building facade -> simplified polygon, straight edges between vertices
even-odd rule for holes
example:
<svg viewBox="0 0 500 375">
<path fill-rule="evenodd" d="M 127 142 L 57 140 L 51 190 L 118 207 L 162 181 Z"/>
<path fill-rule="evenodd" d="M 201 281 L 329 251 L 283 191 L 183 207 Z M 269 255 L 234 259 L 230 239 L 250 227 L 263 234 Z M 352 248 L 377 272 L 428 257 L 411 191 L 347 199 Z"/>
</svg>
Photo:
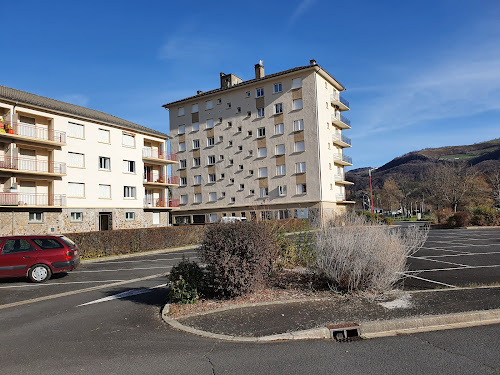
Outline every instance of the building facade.
<svg viewBox="0 0 500 375">
<path fill-rule="evenodd" d="M 135 228 L 170 225 L 170 211 L 179 205 L 172 197 L 171 190 L 178 182 L 178 178 L 170 174 L 171 166 L 177 164 L 176 154 L 166 152 L 168 135 L 116 117 L 105 113 L 9 88 L 0 85 L 0 235 L 40 234 Z"/>
<path fill-rule="evenodd" d="M 349 110 L 349 103 L 339 95 L 346 88 L 311 59 L 309 65 L 265 76 L 262 61 L 255 66 L 255 79 L 245 81 L 232 74 L 220 74 L 220 88 L 206 92 L 199 91 L 197 95 L 164 105 L 169 111 L 172 151 L 178 154 L 179 163 L 176 167 L 180 178 L 179 187 L 172 192 L 180 204 L 179 210 L 173 213 L 174 223 L 199 223 L 220 221 L 223 216 L 244 216 L 248 218 L 306 218 L 323 220 L 346 209 L 351 202 L 346 200 L 345 191 L 344 167 L 352 165 L 351 160 L 342 150 L 351 146 L 351 141 L 342 133 L 351 126 L 341 112 Z"/>
</svg>

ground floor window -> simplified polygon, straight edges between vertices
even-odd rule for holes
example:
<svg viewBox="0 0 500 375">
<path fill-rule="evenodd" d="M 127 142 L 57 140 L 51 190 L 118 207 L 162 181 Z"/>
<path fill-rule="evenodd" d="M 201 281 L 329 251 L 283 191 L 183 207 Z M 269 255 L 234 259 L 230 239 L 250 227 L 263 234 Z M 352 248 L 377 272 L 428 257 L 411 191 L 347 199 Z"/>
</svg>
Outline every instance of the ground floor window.
<svg viewBox="0 0 500 375">
<path fill-rule="evenodd" d="M 153 212 L 153 225 L 159 225 L 160 223 L 160 212 Z"/>
<path fill-rule="evenodd" d="M 209 217 L 209 222 L 214 223 L 218 221 L 218 219 L 217 214 L 210 214 Z"/>
<path fill-rule="evenodd" d="M 175 223 L 176 225 L 183 224 L 190 224 L 191 222 L 190 216 L 176 216 L 175 219 Z"/>
<path fill-rule="evenodd" d="M 43 212 L 30 212 L 29 215 L 29 223 L 43 223 Z"/>
<path fill-rule="evenodd" d="M 308 218 L 308 208 L 303 208 L 301 209 L 295 209 L 295 213 L 294 217 L 300 219 Z"/>
<path fill-rule="evenodd" d="M 128 220 L 132 221 L 135 220 L 135 212 L 125 212 L 125 219 Z"/>
<path fill-rule="evenodd" d="M 71 212 L 70 214 L 71 222 L 82 222 L 83 220 L 83 213 L 81 212 Z"/>
</svg>

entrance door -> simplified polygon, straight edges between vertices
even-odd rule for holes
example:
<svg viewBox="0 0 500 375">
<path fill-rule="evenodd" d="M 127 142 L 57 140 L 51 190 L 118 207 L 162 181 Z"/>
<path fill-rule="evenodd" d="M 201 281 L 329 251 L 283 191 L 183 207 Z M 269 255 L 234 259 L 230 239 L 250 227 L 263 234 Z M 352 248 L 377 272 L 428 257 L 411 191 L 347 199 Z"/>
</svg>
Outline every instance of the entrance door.
<svg viewBox="0 0 500 375">
<path fill-rule="evenodd" d="M 154 207 L 153 191 L 151 190 L 145 190 L 145 206 L 148 207 Z"/>
<path fill-rule="evenodd" d="M 154 180 L 152 180 L 153 176 L 152 175 L 152 167 L 150 166 L 144 166 L 144 181 L 147 182 L 154 182 Z"/>
<path fill-rule="evenodd" d="M 106 230 L 111 230 L 112 228 L 112 214 L 110 213 L 102 212 L 100 213 L 99 214 L 99 230 L 103 231 Z"/>
</svg>

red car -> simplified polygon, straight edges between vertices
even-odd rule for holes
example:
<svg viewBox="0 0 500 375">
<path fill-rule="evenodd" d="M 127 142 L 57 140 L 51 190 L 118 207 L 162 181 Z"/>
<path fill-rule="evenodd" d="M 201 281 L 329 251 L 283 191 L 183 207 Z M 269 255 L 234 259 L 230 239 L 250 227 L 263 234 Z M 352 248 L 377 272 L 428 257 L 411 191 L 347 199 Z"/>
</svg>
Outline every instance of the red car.
<svg viewBox="0 0 500 375">
<path fill-rule="evenodd" d="M 0 277 L 27 277 L 31 281 L 37 283 L 45 282 L 55 273 L 66 272 L 70 271 L 78 267 L 80 262 L 79 250 L 76 244 L 65 236 L 59 235 L 46 235 L 44 236 L 16 236 L 0 237 Z"/>
</svg>

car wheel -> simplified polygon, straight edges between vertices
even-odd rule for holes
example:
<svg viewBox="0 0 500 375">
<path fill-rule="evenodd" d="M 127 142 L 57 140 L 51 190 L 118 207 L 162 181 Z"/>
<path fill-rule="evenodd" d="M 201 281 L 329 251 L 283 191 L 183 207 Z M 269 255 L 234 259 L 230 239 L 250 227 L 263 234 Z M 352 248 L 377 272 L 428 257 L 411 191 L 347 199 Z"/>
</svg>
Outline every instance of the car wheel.
<svg viewBox="0 0 500 375">
<path fill-rule="evenodd" d="M 35 265 L 30 269 L 28 273 L 28 277 L 31 282 L 40 283 L 44 282 L 50 279 L 52 273 L 50 269 L 47 265 L 42 264 L 38 264 L 36 265 Z"/>
</svg>

